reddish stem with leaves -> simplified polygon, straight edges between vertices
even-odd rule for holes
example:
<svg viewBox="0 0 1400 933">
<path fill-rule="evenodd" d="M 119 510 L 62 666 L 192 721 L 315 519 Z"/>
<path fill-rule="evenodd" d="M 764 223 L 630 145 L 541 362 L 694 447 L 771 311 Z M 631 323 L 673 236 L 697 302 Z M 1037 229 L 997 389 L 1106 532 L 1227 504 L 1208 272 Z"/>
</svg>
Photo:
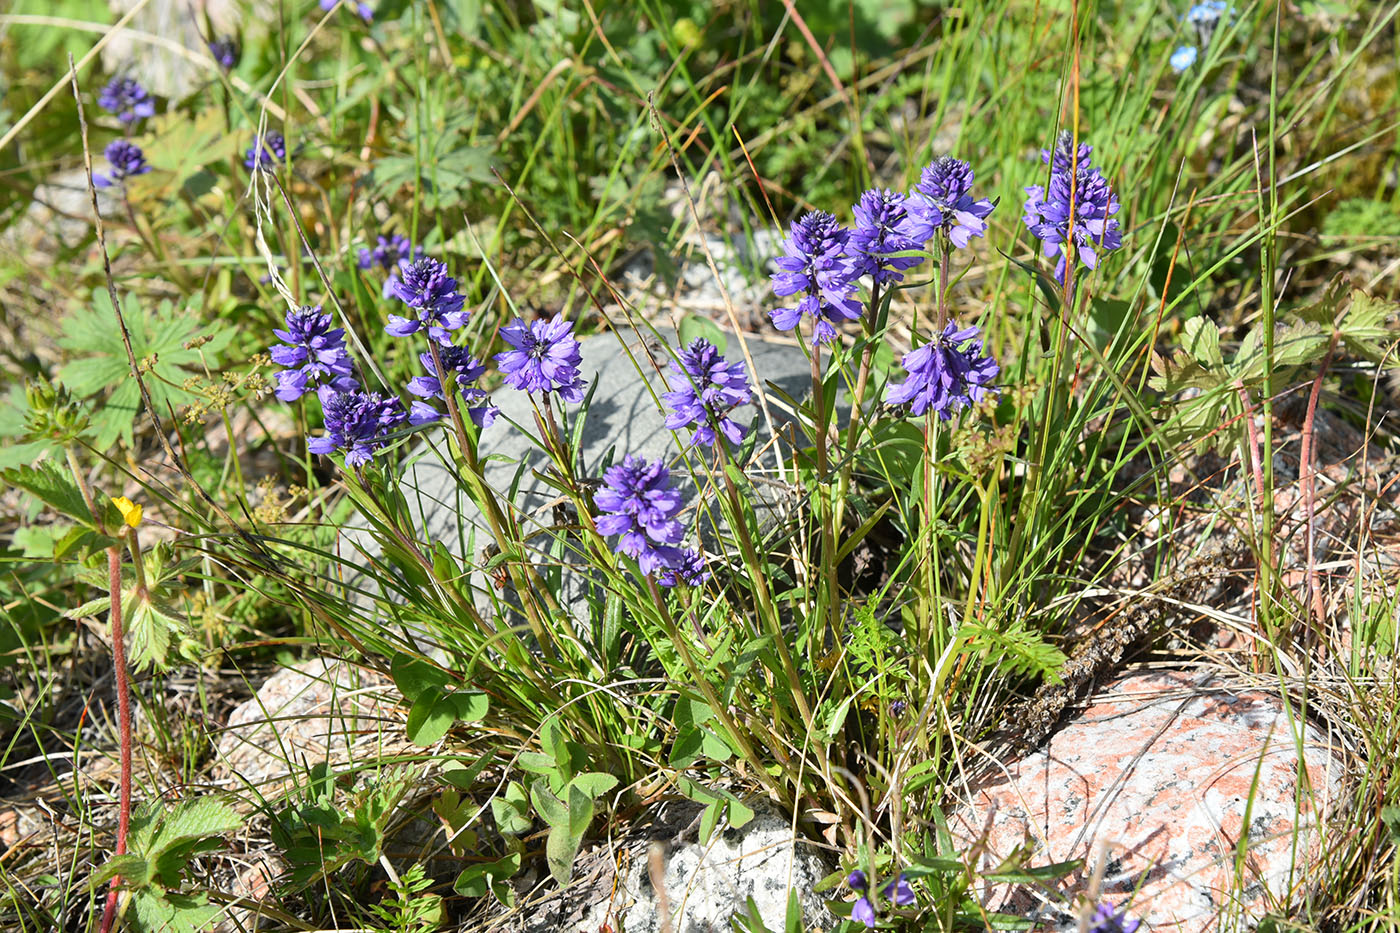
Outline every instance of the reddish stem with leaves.
<svg viewBox="0 0 1400 933">
<path fill-rule="evenodd" d="M 121 600 L 122 596 L 121 550 L 119 545 L 107 548 L 108 559 L 110 602 L 110 621 L 114 674 L 118 713 L 120 774 L 118 826 L 114 854 L 118 856 L 125 854 L 131 813 L 132 751 L 130 696 L 125 655 Z M 113 877 L 106 900 L 99 933 L 110 933 L 116 919 L 120 877 Z"/>
</svg>

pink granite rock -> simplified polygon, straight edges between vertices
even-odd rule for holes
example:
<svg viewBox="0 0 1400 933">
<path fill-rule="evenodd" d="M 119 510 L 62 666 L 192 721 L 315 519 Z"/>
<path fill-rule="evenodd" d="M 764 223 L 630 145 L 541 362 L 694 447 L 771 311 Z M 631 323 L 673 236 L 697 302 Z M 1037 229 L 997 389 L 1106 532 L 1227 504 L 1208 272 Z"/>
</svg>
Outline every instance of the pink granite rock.
<svg viewBox="0 0 1400 933">
<path fill-rule="evenodd" d="M 978 869 L 991 869 L 1023 845 L 1033 850 L 1026 864 L 1039 865 L 1084 858 L 1083 868 L 1060 882 L 1066 895 L 1097 893 L 1098 899 L 1130 903 L 1129 915 L 1143 920 L 1142 932 L 1203 933 L 1255 918 L 1305 880 L 1319 841 L 1315 829 L 1342 793 L 1342 757 L 1315 725 L 1293 722 L 1275 694 L 1259 689 L 1228 689 L 1182 673 L 1125 675 L 1096 695 L 1090 706 L 1054 735 L 1047 746 L 984 780 L 949 822 L 965 851 L 984 843 Z M 1042 893 L 1004 883 L 987 885 L 981 893 L 988 908 L 1057 922 Z M 1088 891 L 1098 860 L 1105 860 L 1098 892 Z"/>
</svg>

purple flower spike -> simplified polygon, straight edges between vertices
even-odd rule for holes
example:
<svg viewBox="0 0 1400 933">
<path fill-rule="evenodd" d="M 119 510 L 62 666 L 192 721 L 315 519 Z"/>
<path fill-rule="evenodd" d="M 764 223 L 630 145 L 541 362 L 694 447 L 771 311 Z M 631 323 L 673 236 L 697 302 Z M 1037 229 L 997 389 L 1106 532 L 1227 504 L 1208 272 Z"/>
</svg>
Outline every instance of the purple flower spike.
<svg viewBox="0 0 1400 933">
<path fill-rule="evenodd" d="M 688 555 L 676 545 L 684 538 L 684 529 L 677 516 L 682 506 L 681 494 L 670 488 L 669 472 L 662 460 L 650 461 L 629 453 L 622 464 L 610 467 L 603 475 L 604 486 L 595 494 L 594 501 L 601 512 L 596 521 L 597 531 L 606 536 L 621 535 L 613 551 L 635 558 L 643 574 L 650 575 L 669 569 L 680 570 Z"/>
<path fill-rule="evenodd" d="M 922 263 L 923 257 L 896 254 L 921 251 L 923 241 L 911 235 L 917 230 L 916 222 L 909 214 L 905 195 L 886 190 L 872 189 L 863 193 L 853 211 L 856 222 L 848 241 L 848 253 L 857 260 L 860 275 L 871 275 L 876 284 L 903 281 L 903 272 Z"/>
<path fill-rule="evenodd" d="M 110 175 L 95 173 L 93 179 L 94 185 L 99 188 L 105 188 L 120 184 L 130 177 L 147 173 L 152 169 L 146 162 L 142 150 L 136 145 L 126 140 L 116 140 L 106 146 L 104 154 L 111 167 Z"/>
<path fill-rule="evenodd" d="M 1055 279 L 1064 284 L 1069 259 L 1075 256 L 1091 270 L 1097 268 L 1100 250 L 1105 252 L 1118 249 L 1123 243 L 1118 221 L 1113 218 L 1121 206 L 1107 179 L 1091 164 L 1092 147 L 1081 143 L 1076 153 L 1070 131 L 1063 131 L 1053 152 L 1042 150 L 1042 160 L 1052 167 L 1049 186 L 1028 186 L 1024 221 L 1033 234 L 1043 242 L 1044 255 L 1056 257 Z"/>
<path fill-rule="evenodd" d="M 970 327 L 959 330 L 956 323 L 949 323 L 941 336 L 905 355 L 901 362 L 909 376 L 903 384 L 889 386 L 886 393 L 886 402 L 893 405 L 910 404 L 911 413 L 917 416 L 932 408 L 942 420 L 948 420 L 960 408 L 980 401 L 996 390 L 993 383 L 1000 371 L 995 360 L 983 354 L 978 328 Z"/>
<path fill-rule="evenodd" d="M 149 94 L 134 78 L 118 76 L 114 78 L 103 88 L 98 97 L 99 106 L 115 115 L 119 121 L 125 124 L 131 124 L 140 119 L 154 116 L 155 110 L 154 103 Z"/>
<path fill-rule="evenodd" d="M 860 271 L 856 261 L 844 255 L 850 234 L 830 213 L 812 211 L 803 215 L 792 225 L 791 234 L 784 244 L 785 254 L 774 260 L 780 271 L 773 275 L 774 293 L 780 297 L 802 294 L 796 306 L 771 311 L 773 324 L 783 331 L 796 329 L 804 316 L 810 316 L 814 321 L 813 344 L 827 343 L 836 337 L 833 322 L 860 318 L 862 308 L 854 296 Z"/>
<path fill-rule="evenodd" d="M 498 413 L 497 407 L 486 401 L 488 395 L 475 384 L 485 370 L 485 366 L 472 357 L 466 349 L 458 346 L 439 347 L 438 353 L 444 369 L 455 382 L 456 386 L 467 406 L 467 414 L 478 427 L 487 428 L 493 423 Z M 412 378 L 407 385 L 408 391 L 421 398 L 433 398 L 444 400 L 441 378 L 435 369 L 431 351 L 420 354 L 420 360 L 430 375 Z"/>
<path fill-rule="evenodd" d="M 285 343 L 269 349 L 274 362 L 286 368 L 277 373 L 277 397 L 284 401 L 293 401 L 319 386 L 328 386 L 338 392 L 349 392 L 358 388 L 353 372 L 353 364 L 345 345 L 345 332 L 343 328 L 331 328 L 332 318 L 329 313 L 323 313 L 320 306 L 305 306 L 286 312 L 284 329 L 274 330 L 274 335 Z"/>
<path fill-rule="evenodd" d="M 377 451 L 387 443 L 390 434 L 411 420 L 398 398 L 386 398 L 377 393 L 354 390 L 343 392 L 325 389 L 320 392 L 326 429 L 325 436 L 309 439 L 308 448 L 314 454 L 327 455 L 338 450 L 344 451 L 346 466 L 357 467 L 369 462 Z"/>
<path fill-rule="evenodd" d="M 241 49 L 234 36 L 219 36 L 211 39 L 206 43 L 212 58 L 225 71 L 230 71 L 237 66 L 241 56 Z"/>
<path fill-rule="evenodd" d="M 1112 903 L 1102 902 L 1098 906 L 1092 918 L 1089 933 L 1134 933 L 1140 925 L 1140 920 L 1128 920 L 1125 912 L 1116 911 Z"/>
<path fill-rule="evenodd" d="M 398 233 L 390 237 L 377 236 L 377 244 L 373 249 L 361 248 L 358 252 L 357 266 L 362 270 L 368 270 L 376 266 L 391 272 L 406 268 L 413 263 L 426 257 L 422 248 L 414 247 L 406 236 Z"/>
<path fill-rule="evenodd" d="M 572 335 L 572 323 L 557 317 L 551 320 L 539 319 L 527 324 L 519 318 L 500 330 L 501 338 L 514 349 L 498 353 L 495 358 L 506 382 L 513 387 L 530 393 L 555 391 L 565 403 L 578 403 L 584 398 L 584 381 L 579 371 L 582 362 L 579 343 Z"/>
<path fill-rule="evenodd" d="M 255 136 L 252 144 L 245 154 L 244 165 L 250 171 L 270 171 L 277 165 L 285 162 L 287 158 L 287 151 L 285 138 L 281 132 L 272 131 L 260 136 Z"/>
<path fill-rule="evenodd" d="M 987 199 L 975 199 L 971 193 L 974 177 L 970 163 L 945 155 L 923 168 L 920 180 L 909 198 L 908 211 L 914 221 L 911 231 L 912 237 L 922 243 L 936 234 L 944 235 L 956 248 L 966 248 L 971 238 L 984 236 L 987 229 L 986 218 L 994 211 L 995 204 Z"/>
<path fill-rule="evenodd" d="M 672 362 L 671 368 L 682 380 L 681 388 L 664 393 L 661 397 L 671 409 L 665 424 L 668 429 L 693 428 L 692 441 L 705 446 L 713 446 L 716 436 L 714 424 L 729 442 L 736 445 L 742 442 L 747 430 L 728 417 L 730 411 L 751 401 L 752 396 L 744 365 L 740 362 L 727 362 L 714 346 L 703 339 L 696 339 L 681 353 L 680 363 Z"/>
<path fill-rule="evenodd" d="M 411 319 L 391 314 L 385 332 L 395 336 L 408 336 L 426 328 L 429 337 L 444 346 L 451 346 L 451 331 L 463 326 L 470 314 L 463 310 L 464 297 L 457 292 L 457 280 L 448 274 L 445 264 L 433 259 L 421 259 L 404 267 L 386 283 L 386 295 L 399 299 L 416 312 L 416 319 Z"/>
</svg>

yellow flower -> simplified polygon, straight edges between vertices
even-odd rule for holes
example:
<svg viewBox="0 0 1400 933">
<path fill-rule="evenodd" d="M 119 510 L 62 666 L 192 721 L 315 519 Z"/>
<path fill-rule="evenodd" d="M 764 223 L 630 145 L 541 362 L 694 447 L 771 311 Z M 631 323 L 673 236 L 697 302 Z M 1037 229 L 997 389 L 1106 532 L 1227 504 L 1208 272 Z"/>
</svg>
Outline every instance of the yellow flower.
<svg viewBox="0 0 1400 933">
<path fill-rule="evenodd" d="M 142 519 L 143 511 L 142 506 L 136 504 L 126 497 L 112 497 L 112 501 L 122 514 L 125 524 L 133 528 L 138 527 Z"/>
</svg>

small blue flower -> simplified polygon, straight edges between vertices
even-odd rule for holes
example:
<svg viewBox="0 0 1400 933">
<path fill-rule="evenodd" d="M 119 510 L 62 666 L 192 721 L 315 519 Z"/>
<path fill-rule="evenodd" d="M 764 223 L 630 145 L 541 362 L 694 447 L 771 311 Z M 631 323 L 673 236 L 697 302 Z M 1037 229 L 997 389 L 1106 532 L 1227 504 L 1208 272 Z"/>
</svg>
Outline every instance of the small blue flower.
<svg viewBox="0 0 1400 933">
<path fill-rule="evenodd" d="M 1203 47 L 1208 46 L 1213 35 L 1220 23 L 1228 20 L 1232 12 L 1230 5 L 1222 0 L 1206 0 L 1192 6 L 1184 16 L 1184 20 L 1195 29 L 1199 43 Z"/>
<path fill-rule="evenodd" d="M 131 124 L 140 119 L 154 116 L 155 110 L 154 103 L 146 89 L 135 80 L 129 77 L 118 76 L 113 78 L 99 93 L 98 104 L 104 109 L 116 115 L 117 119 L 124 124 Z"/>
<path fill-rule="evenodd" d="M 958 409 L 980 401 L 996 390 L 993 383 L 1000 370 L 995 360 L 983 354 L 978 327 L 959 329 L 956 323 L 950 322 L 940 336 L 905 355 L 901 362 L 909 377 L 902 384 L 890 385 L 886 392 L 886 402 L 893 405 L 909 404 L 912 415 L 921 415 L 931 408 L 943 420 L 949 420 Z"/>
<path fill-rule="evenodd" d="M 611 466 L 603 475 L 603 487 L 595 494 L 594 501 L 601 513 L 595 521 L 599 533 L 606 536 L 621 535 L 613 550 L 636 559 L 643 574 L 650 575 L 669 569 L 680 571 L 688 562 L 688 554 L 676 545 L 684 538 L 684 529 L 678 517 L 682 504 L 680 493 L 670 488 L 670 476 L 663 460 L 650 461 L 629 453 L 622 464 Z"/>
<path fill-rule="evenodd" d="M 863 193 L 853 209 L 855 224 L 849 237 L 847 253 L 857 260 L 859 275 L 871 275 L 876 284 L 903 281 L 903 272 L 923 262 L 924 256 L 906 254 L 920 252 L 927 237 L 918 238 L 915 234 L 920 223 L 910 216 L 906 196 L 889 190 L 872 189 Z"/>
<path fill-rule="evenodd" d="M 943 156 L 924 168 L 919 182 L 911 194 L 908 209 L 916 223 L 910 234 L 921 243 L 940 232 L 957 248 L 966 248 L 971 237 L 983 237 L 987 229 L 986 219 L 996 206 L 991 200 L 974 198 L 971 191 L 975 175 L 969 163 L 949 156 Z"/>
<path fill-rule="evenodd" d="M 784 254 L 774 261 L 780 271 L 773 275 L 774 293 L 780 297 L 801 294 L 796 306 L 774 310 L 770 316 L 775 326 L 784 331 L 796 329 L 804 316 L 814 320 L 812 344 L 827 343 L 836 337 L 836 331 L 832 322 L 857 319 L 862 313 L 861 304 L 853 297 L 860 271 L 855 260 L 844 255 L 851 232 L 840 225 L 834 216 L 826 212 L 812 211 L 804 214 L 792 225 L 790 237 L 784 242 Z"/>
<path fill-rule="evenodd" d="M 1116 911 L 1112 903 L 1102 902 L 1098 906 L 1092 918 L 1089 933 L 1134 933 L 1140 925 L 1140 920 L 1128 920 L 1125 912 Z"/>
<path fill-rule="evenodd" d="M 1184 45 L 1174 51 L 1169 60 L 1171 67 L 1178 73 L 1184 72 L 1194 64 L 1199 56 L 1196 46 Z"/>
<path fill-rule="evenodd" d="M 146 162 L 142 150 L 136 145 L 126 140 L 116 140 L 105 147 L 104 154 L 111 167 L 110 175 L 94 173 L 93 182 L 96 187 L 105 188 L 121 184 L 126 178 L 147 173 L 152 169 Z"/>
<path fill-rule="evenodd" d="M 271 347 L 270 354 L 274 362 L 286 368 L 277 373 L 277 397 L 284 401 L 294 401 L 317 386 L 328 386 L 339 392 L 348 392 L 359 387 L 354 377 L 352 360 L 345 345 L 345 332 L 343 328 L 331 328 L 332 317 L 318 306 L 302 306 L 285 314 L 285 329 L 274 330 L 274 334 L 285 343 Z"/>
<path fill-rule="evenodd" d="M 897 877 L 886 884 L 881 890 L 881 897 L 898 907 L 907 907 L 916 904 L 916 896 L 905 874 L 901 872 Z M 869 896 L 861 896 L 852 907 L 851 918 L 870 928 L 876 927 L 876 914 L 874 904 Z M 853 890 L 865 892 L 868 886 L 868 878 L 862 870 L 856 869 L 847 877 L 847 883 Z"/>
<path fill-rule="evenodd" d="M 683 549 L 675 566 L 664 568 L 656 579 L 661 587 L 673 587 L 682 582 L 690 586 L 699 586 L 711 577 L 703 556 L 698 549 Z"/>
<path fill-rule="evenodd" d="M 451 375 L 462 398 L 467 404 L 466 412 L 478 427 L 487 428 L 493 423 L 498 413 L 497 407 L 489 403 L 487 394 L 475 384 L 486 371 L 485 366 L 472 357 L 465 348 L 456 346 L 440 347 L 438 351 L 444 370 Z M 444 400 L 441 380 L 435 369 L 432 353 L 428 351 L 420 354 L 420 360 L 429 374 L 411 379 L 407 386 L 409 392 L 421 398 L 432 398 Z"/>
<path fill-rule="evenodd" d="M 498 366 L 508 384 L 525 392 L 556 392 L 564 402 L 577 403 L 583 401 L 585 384 L 579 368 L 582 364 L 579 342 L 572 336 L 572 323 L 559 317 L 549 320 L 538 319 L 528 325 L 519 318 L 500 330 L 500 337 L 513 348 L 496 355 Z"/>
<path fill-rule="evenodd" d="M 462 309 L 465 299 L 457 290 L 457 280 L 448 274 L 445 264 L 435 259 L 421 259 L 403 268 L 390 279 L 386 286 L 386 294 L 401 301 L 417 313 L 413 319 L 391 314 L 384 331 L 394 336 L 409 336 L 425 328 L 429 337 L 444 346 L 452 345 L 451 331 L 461 327 L 467 322 L 470 313 Z"/>
<path fill-rule="evenodd" d="M 714 346 L 704 339 L 697 338 L 681 354 L 679 363 L 672 361 L 671 368 L 681 380 L 681 388 L 663 393 L 661 397 L 671 409 L 664 426 L 671 430 L 689 427 L 693 429 L 692 439 L 703 446 L 713 446 L 716 438 L 714 426 L 734 445 L 741 443 L 747 430 L 728 417 L 733 408 L 750 403 L 752 395 L 743 362 L 727 362 Z"/>
<path fill-rule="evenodd" d="M 255 136 L 252 144 L 245 154 L 244 165 L 250 171 L 271 171 L 276 164 L 285 163 L 287 156 L 286 140 L 281 132 L 272 131 L 260 136 Z"/>
</svg>

